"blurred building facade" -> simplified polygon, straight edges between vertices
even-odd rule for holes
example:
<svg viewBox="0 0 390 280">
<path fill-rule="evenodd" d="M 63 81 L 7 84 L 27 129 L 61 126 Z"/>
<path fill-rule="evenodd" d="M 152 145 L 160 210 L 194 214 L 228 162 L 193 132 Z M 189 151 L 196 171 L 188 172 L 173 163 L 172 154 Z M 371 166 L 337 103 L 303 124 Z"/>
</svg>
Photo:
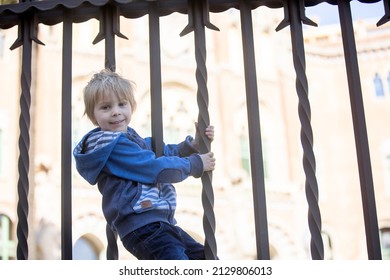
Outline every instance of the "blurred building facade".
<svg viewBox="0 0 390 280">
<path fill-rule="evenodd" d="M 263 147 L 271 259 L 310 259 L 307 214 L 298 113 L 298 101 L 295 88 L 295 73 L 292 62 L 290 36 L 287 29 L 275 33 L 275 28 L 284 16 L 279 12 L 260 7 L 253 12 L 262 140 Z M 325 253 L 327 259 L 367 259 L 362 206 L 345 66 L 339 25 L 305 29 L 305 44 L 313 129 Z M 254 259 L 256 255 L 247 119 L 239 13 L 233 9 L 224 13 L 212 15 L 211 20 L 221 31 L 207 31 L 208 88 L 210 95 L 210 119 L 216 130 L 216 139 L 211 146 L 217 157 L 217 167 L 213 176 L 218 253 L 221 259 Z M 46 45 L 34 47 L 31 117 L 30 212 L 29 253 L 31 259 L 57 259 L 61 258 L 60 233 L 61 62 L 62 26 L 43 26 L 39 25 L 39 38 Z M 376 27 L 374 21 L 356 22 L 355 28 L 370 147 L 379 225 L 384 258 L 390 258 L 390 44 L 390 26 Z M 16 227 L 18 138 L 20 57 L 19 50 L 8 50 L 17 36 L 17 29 L 0 30 L 0 63 L 2 92 L 0 96 L 0 259 L 15 258 L 16 244 Z M 197 118 L 195 64 L 192 35 L 178 36 L 189 20 L 184 15 L 174 14 L 161 19 L 161 45 L 165 143 L 177 142 L 195 131 L 194 124 Z M 143 136 L 150 136 L 150 115 L 148 18 L 121 21 L 121 30 L 130 40 L 117 39 L 117 71 L 137 84 L 137 109 L 130 124 Z M 101 197 L 96 187 L 88 185 L 74 169 L 72 175 L 74 259 L 104 259 L 106 246 L 105 223 L 101 209 Z M 73 110 L 72 137 L 74 146 L 92 126 L 83 114 L 82 90 L 93 73 L 98 71 L 104 66 L 104 43 L 91 45 L 100 28 L 96 20 L 74 25 L 73 78 Z M 201 181 L 191 178 L 175 186 L 178 192 L 177 219 L 180 225 L 199 240 L 203 240 L 201 192 Z M 120 259 L 133 259 L 119 243 Z"/>
</svg>

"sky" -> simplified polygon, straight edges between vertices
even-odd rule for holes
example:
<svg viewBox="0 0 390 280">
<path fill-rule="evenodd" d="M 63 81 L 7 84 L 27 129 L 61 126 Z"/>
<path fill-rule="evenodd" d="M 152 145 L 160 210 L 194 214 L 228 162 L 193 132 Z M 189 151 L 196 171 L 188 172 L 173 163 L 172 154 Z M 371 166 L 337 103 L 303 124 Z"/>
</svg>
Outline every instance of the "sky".
<svg viewBox="0 0 390 280">
<path fill-rule="evenodd" d="M 326 3 L 322 3 L 313 7 L 306 7 L 306 15 L 310 18 L 319 23 L 319 25 L 334 24 L 339 22 L 339 17 L 338 10 L 337 6 Z M 384 5 L 382 0 L 378 2 L 369 4 L 360 2 L 356 0 L 352 0 L 351 3 L 352 14 L 354 20 L 374 18 L 378 21 L 384 16 Z M 313 17 L 320 17 L 320 21 L 316 21 L 318 20 Z"/>
</svg>

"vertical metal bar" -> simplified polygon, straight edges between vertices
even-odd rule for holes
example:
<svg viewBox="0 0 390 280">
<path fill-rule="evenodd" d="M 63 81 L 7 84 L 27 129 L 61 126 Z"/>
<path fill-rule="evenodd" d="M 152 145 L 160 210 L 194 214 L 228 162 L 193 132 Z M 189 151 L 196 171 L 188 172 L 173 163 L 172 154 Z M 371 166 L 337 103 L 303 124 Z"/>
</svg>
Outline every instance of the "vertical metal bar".
<svg viewBox="0 0 390 280">
<path fill-rule="evenodd" d="M 199 130 L 203 132 L 210 123 L 208 111 L 208 99 L 207 78 L 206 55 L 205 27 L 215 30 L 219 30 L 217 27 L 210 23 L 209 19 L 208 0 L 203 0 L 199 1 L 193 0 L 188 0 L 188 9 L 189 23 L 180 34 L 182 36 L 194 31 L 195 51 L 195 57 L 197 66 L 196 71 L 196 79 L 198 87 L 197 94 L 197 101 L 199 110 L 198 121 Z M 206 259 L 217 259 L 217 247 L 215 237 L 215 217 L 213 208 L 214 206 L 214 197 L 212 185 L 212 172 L 204 172 L 202 179 L 202 202 L 204 210 L 203 222 L 203 226 L 205 234 L 205 242 L 204 247 Z M 201 133 L 200 138 L 199 149 L 200 153 L 206 153 L 210 151 L 211 143 L 205 134 Z"/>
<path fill-rule="evenodd" d="M 240 0 L 240 9 L 243 49 L 246 91 L 249 137 L 251 166 L 254 207 L 254 211 L 257 253 L 257 259 L 270 260 L 268 233 L 267 213 L 264 176 L 264 172 L 261 137 L 258 93 L 257 85 L 256 70 L 254 46 L 252 17 L 251 10 L 246 0 Z"/>
<path fill-rule="evenodd" d="M 152 146 L 157 157 L 163 155 L 163 118 L 162 103 L 161 60 L 160 37 L 159 8 L 158 1 L 154 1 L 149 4 L 150 9 L 149 20 L 150 62 L 150 72 L 151 94 L 151 108 Z"/>
<path fill-rule="evenodd" d="M 198 87 L 197 94 L 197 101 L 199 109 L 198 124 L 200 131 L 204 131 L 210 123 L 208 110 L 209 98 L 207 84 L 206 49 L 204 13 L 205 15 L 206 3 L 207 0 L 197 1 L 192 0 L 193 14 L 194 26 L 195 48 L 195 56 L 197 65 L 196 72 L 196 78 Z M 203 184 L 202 193 L 202 201 L 204 209 L 203 224 L 205 235 L 205 253 L 206 259 L 217 259 L 217 248 L 215 236 L 215 229 L 216 223 L 213 209 L 214 205 L 214 196 L 212 184 L 212 172 L 204 172 L 201 179 Z M 211 147 L 211 142 L 202 132 L 199 147 L 200 153 L 206 153 L 210 151 Z"/>
<path fill-rule="evenodd" d="M 28 201 L 29 187 L 29 159 L 30 137 L 29 133 L 30 125 L 31 88 L 32 47 L 32 43 L 30 34 L 31 28 L 31 21 L 26 18 L 21 19 L 21 28 L 23 44 L 22 53 L 21 87 L 22 90 L 20 100 L 20 105 L 21 113 L 19 121 L 20 134 L 19 141 L 19 149 L 20 153 L 18 163 L 18 170 L 19 174 L 18 185 L 18 194 L 19 198 L 17 206 L 18 221 L 17 228 L 17 235 L 18 239 L 17 250 L 17 259 L 24 260 L 28 259 L 28 246 L 27 242 L 28 236 L 28 219 L 29 205 Z"/>
<path fill-rule="evenodd" d="M 72 109 L 72 28 L 72 17 L 70 12 L 66 11 L 64 12 L 63 29 L 63 41 L 62 64 L 62 121 L 61 132 L 62 136 L 61 155 L 61 242 L 62 250 L 61 252 L 63 260 L 72 260 L 72 184 L 71 167 L 72 117 L 71 113 Z"/>
<path fill-rule="evenodd" d="M 107 5 L 104 10 L 103 13 L 104 18 L 103 22 L 104 26 L 105 42 L 105 68 L 112 71 L 116 71 L 115 46 L 114 20 L 114 7 Z M 106 232 L 108 244 L 106 255 L 107 260 L 117 260 L 119 255 L 118 251 L 117 240 L 118 234 L 112 231 L 109 225 L 107 223 L 106 228 Z"/>
<path fill-rule="evenodd" d="M 116 71 L 115 50 L 115 37 L 113 24 L 114 18 L 113 11 L 114 7 L 107 5 L 103 13 L 104 18 L 104 22 L 105 44 L 105 67 L 106 69 L 110 69 L 112 71 Z"/>
<path fill-rule="evenodd" d="M 313 134 L 311 124 L 311 110 L 308 95 L 308 83 L 306 73 L 306 66 L 302 24 L 301 20 L 305 19 L 303 14 L 304 8 L 304 0 L 288 0 L 288 13 L 290 21 L 293 56 L 293 63 L 297 75 L 296 82 L 296 88 L 299 100 L 298 111 L 301 124 L 301 139 L 303 150 L 303 166 L 306 177 L 305 184 L 305 188 L 306 196 L 309 208 L 308 215 L 309 228 L 311 235 L 311 240 L 310 244 L 312 259 L 324 259 L 324 251 L 321 233 L 321 217 L 318 202 L 318 186 L 315 173 L 316 165 L 313 149 Z"/>
<path fill-rule="evenodd" d="M 367 248 L 369 259 L 381 259 L 381 251 L 374 190 L 369 149 L 367 132 L 361 86 L 358 62 L 351 10 L 349 1 L 344 1 L 338 0 L 338 4 L 344 51 L 348 80 L 350 99 L 354 130 L 358 164 L 361 191 L 365 224 Z"/>
</svg>

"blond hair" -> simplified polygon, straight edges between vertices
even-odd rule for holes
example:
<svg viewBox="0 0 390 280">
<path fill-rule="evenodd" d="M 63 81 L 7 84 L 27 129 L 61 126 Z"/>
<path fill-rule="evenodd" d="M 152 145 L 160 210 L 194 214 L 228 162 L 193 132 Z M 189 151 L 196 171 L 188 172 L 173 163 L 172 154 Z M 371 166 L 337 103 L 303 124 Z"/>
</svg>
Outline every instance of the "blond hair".
<svg viewBox="0 0 390 280">
<path fill-rule="evenodd" d="M 98 125 L 94 116 L 94 108 L 96 103 L 103 98 L 108 95 L 114 94 L 118 99 L 124 99 L 128 100 L 130 104 L 133 112 L 136 108 L 136 102 L 134 97 L 135 87 L 135 83 L 129 80 L 122 77 L 118 74 L 108 69 L 105 69 L 93 75 L 91 79 L 85 87 L 84 90 L 84 100 L 85 110 L 84 114 L 90 119 L 93 124 Z"/>
</svg>

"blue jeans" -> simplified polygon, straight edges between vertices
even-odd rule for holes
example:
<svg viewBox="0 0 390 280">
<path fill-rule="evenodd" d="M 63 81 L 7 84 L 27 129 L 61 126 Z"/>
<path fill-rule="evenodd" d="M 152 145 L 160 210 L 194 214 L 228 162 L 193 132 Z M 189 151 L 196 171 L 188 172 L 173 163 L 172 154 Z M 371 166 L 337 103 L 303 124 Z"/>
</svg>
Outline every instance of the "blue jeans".
<svg viewBox="0 0 390 280">
<path fill-rule="evenodd" d="M 124 247 L 138 259 L 143 260 L 204 260 L 205 258 L 203 245 L 197 242 L 181 228 L 164 222 L 155 222 L 142 227 L 126 235 L 122 240 Z"/>
</svg>

